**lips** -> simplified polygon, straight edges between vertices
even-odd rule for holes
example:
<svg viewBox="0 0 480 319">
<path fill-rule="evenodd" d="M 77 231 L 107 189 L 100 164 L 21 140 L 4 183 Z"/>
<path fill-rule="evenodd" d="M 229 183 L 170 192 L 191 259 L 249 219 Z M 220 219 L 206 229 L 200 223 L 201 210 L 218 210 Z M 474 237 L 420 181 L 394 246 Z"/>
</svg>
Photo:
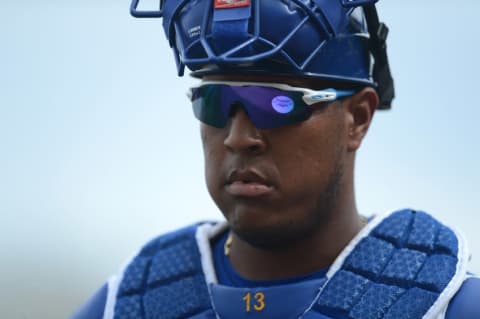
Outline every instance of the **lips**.
<svg viewBox="0 0 480 319">
<path fill-rule="evenodd" d="M 226 186 L 226 192 L 233 196 L 252 197 L 264 196 L 269 193 L 273 190 L 273 186 L 269 182 L 266 177 L 259 172 L 253 169 L 234 169 L 228 176 Z"/>
</svg>

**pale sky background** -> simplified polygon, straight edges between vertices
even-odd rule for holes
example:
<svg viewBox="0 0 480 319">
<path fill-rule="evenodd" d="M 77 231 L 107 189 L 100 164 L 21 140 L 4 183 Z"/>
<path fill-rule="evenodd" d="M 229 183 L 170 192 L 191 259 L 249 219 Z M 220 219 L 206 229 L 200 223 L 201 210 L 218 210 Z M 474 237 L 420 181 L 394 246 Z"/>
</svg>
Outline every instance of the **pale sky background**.
<svg viewBox="0 0 480 319">
<path fill-rule="evenodd" d="M 166 42 L 160 20 L 138 20 L 128 16 L 129 1 L 0 0 L 0 211 L 2 230 L 0 234 L 0 317 L 12 319 L 39 318 L 51 319 L 66 318 L 91 294 L 144 242 L 157 234 L 203 219 L 220 219 L 220 215 L 206 192 L 203 176 L 203 157 L 198 134 L 198 126 L 185 95 L 186 88 L 194 81 L 188 77 L 177 78 L 172 54 Z M 425 210 L 462 230 L 468 238 L 473 255 L 471 269 L 480 273 L 480 234 L 478 217 L 480 144 L 479 119 L 480 31 L 478 25 L 480 2 L 476 0 L 441 1 L 381 0 L 378 5 L 381 17 L 390 26 L 389 51 L 398 95 L 391 112 L 379 112 L 358 157 L 356 183 L 358 206 L 362 213 L 369 214 L 395 208 L 412 207 Z"/>
</svg>

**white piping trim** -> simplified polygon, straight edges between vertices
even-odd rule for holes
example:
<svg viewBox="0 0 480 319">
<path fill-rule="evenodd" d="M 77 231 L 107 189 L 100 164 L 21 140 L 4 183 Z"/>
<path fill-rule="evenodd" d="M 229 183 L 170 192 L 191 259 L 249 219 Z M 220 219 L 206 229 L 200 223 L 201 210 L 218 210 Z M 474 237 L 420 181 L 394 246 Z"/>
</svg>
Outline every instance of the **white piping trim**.
<svg viewBox="0 0 480 319">
<path fill-rule="evenodd" d="M 446 317 L 447 310 L 448 308 L 448 304 L 446 305 L 441 309 L 440 313 L 437 318 L 434 319 L 445 319 Z"/>
<path fill-rule="evenodd" d="M 459 289 L 466 277 L 467 267 L 469 256 L 468 246 L 464 237 L 460 232 L 451 227 L 458 239 L 459 246 L 458 249 L 458 261 L 455 274 L 453 278 L 434 303 L 422 318 L 423 319 L 444 319 L 448 305 L 448 304 L 451 299 Z M 384 220 L 398 210 L 392 210 L 382 215 L 376 215 L 352 240 L 342 251 L 334 261 L 326 275 L 327 280 L 321 288 L 311 304 L 300 317 L 301 318 L 311 309 L 332 277 L 333 277 L 342 266 L 345 260 L 361 240 L 369 235 L 373 229 L 377 226 Z"/>
<path fill-rule="evenodd" d="M 111 276 L 108 281 L 108 288 L 107 297 L 106 301 L 103 315 L 103 319 L 112 319 L 114 314 L 114 309 L 116 301 L 116 295 L 118 290 L 119 282 L 116 276 Z"/>
<path fill-rule="evenodd" d="M 457 237 L 458 241 L 458 252 L 457 256 L 458 260 L 455 275 L 449 283 L 445 288 L 437 299 L 427 312 L 421 319 L 431 319 L 440 318 L 443 308 L 446 311 L 448 304 L 455 294 L 460 288 L 464 281 L 466 277 L 467 270 L 467 266 L 469 261 L 469 251 L 467 242 L 463 235 L 460 232 L 453 228 L 451 228 Z"/>
<path fill-rule="evenodd" d="M 371 231 L 385 219 L 391 215 L 396 210 L 391 210 L 383 214 L 375 215 L 373 219 L 366 224 L 363 228 L 350 242 L 342 251 L 337 257 L 333 263 L 330 267 L 326 275 L 328 279 L 332 278 L 335 274 L 341 267 L 346 259 L 361 240 L 369 235 Z"/>
<path fill-rule="evenodd" d="M 202 269 L 206 279 L 207 285 L 212 284 L 217 284 L 218 282 L 213 262 L 212 251 L 210 243 L 210 239 L 221 232 L 227 228 L 227 222 L 212 225 L 207 223 L 199 226 L 197 230 L 195 235 L 198 248 L 200 252 L 201 261 Z"/>
<path fill-rule="evenodd" d="M 135 254 L 126 261 L 120 268 L 118 275 L 111 276 L 108 281 L 108 286 L 107 299 L 105 305 L 103 319 L 114 319 L 114 311 L 118 292 L 120 284 L 122 281 L 126 270 L 129 265 L 140 252 L 139 249 Z"/>
<path fill-rule="evenodd" d="M 217 284 L 218 282 L 215 269 L 212 255 L 212 251 L 210 243 L 210 239 L 214 237 L 226 229 L 228 226 L 227 221 L 213 225 L 209 224 L 203 224 L 198 227 L 195 235 L 198 248 L 200 253 L 202 269 L 205 277 L 208 292 L 211 306 L 215 315 L 216 319 L 220 319 L 214 302 L 211 288 L 213 284 Z"/>
<path fill-rule="evenodd" d="M 358 243 L 361 240 L 369 235 L 373 228 L 374 228 L 382 221 L 387 217 L 392 214 L 396 210 L 391 210 L 384 214 L 374 215 L 374 218 L 367 223 L 362 229 L 350 242 L 342 251 L 337 257 L 333 263 L 330 267 L 326 275 L 327 280 L 323 283 L 322 287 L 320 287 L 318 292 L 309 307 L 306 308 L 304 312 L 300 315 L 298 319 L 304 318 L 302 317 L 309 312 L 318 300 L 323 290 L 327 285 L 329 281 L 341 267 L 346 259 Z"/>
<path fill-rule="evenodd" d="M 213 225 L 206 223 L 198 227 L 195 235 L 197 244 L 200 252 L 202 268 L 208 285 L 210 283 L 217 283 L 216 273 L 215 272 L 209 240 L 222 231 L 227 228 L 227 223 L 226 222 Z M 107 298 L 104 310 L 103 319 L 114 319 L 114 311 L 120 284 L 122 282 L 126 269 L 130 264 L 139 254 L 144 245 L 131 257 L 121 266 L 118 274 L 110 277 L 108 281 L 108 287 Z"/>
</svg>

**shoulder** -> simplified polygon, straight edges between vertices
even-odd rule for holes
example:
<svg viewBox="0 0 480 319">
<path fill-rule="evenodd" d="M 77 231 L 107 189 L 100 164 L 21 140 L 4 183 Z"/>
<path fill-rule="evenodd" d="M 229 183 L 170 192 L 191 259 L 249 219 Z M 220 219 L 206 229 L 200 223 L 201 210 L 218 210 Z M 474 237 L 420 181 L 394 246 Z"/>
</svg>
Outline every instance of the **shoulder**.
<svg viewBox="0 0 480 319">
<path fill-rule="evenodd" d="M 458 318 L 467 319 L 476 319 L 480 318 L 480 277 L 471 277 L 466 279 L 459 290 L 453 298 L 450 303 L 447 310 L 445 318 L 448 319 L 454 319 Z"/>
<path fill-rule="evenodd" d="M 145 282 L 151 272 L 153 274 L 151 280 L 161 276 L 174 277 L 190 270 L 194 266 L 201 270 L 201 250 L 207 250 L 209 239 L 225 226 L 222 224 L 211 222 L 200 222 L 158 236 L 150 240 L 135 253 L 114 277 L 114 284 L 105 284 L 69 319 L 102 319 L 107 308 L 113 305 L 117 306 L 118 299 L 133 293 L 142 292 L 140 288 L 145 286 Z M 122 304 L 121 300 L 118 304 Z"/>
<path fill-rule="evenodd" d="M 70 319 L 99 319 L 103 318 L 104 310 L 107 298 L 108 289 L 108 285 L 104 284 L 101 288 L 84 303 L 81 307 Z"/>
<path fill-rule="evenodd" d="M 115 299 L 125 290 L 137 289 L 143 286 L 144 277 L 142 274 L 147 272 L 146 268 L 151 264 L 154 256 L 165 251 L 169 252 L 173 248 L 173 255 L 168 257 L 176 258 L 175 252 L 182 248 L 185 244 L 194 240 L 196 230 L 199 225 L 195 224 L 180 229 L 156 236 L 143 245 L 124 265 L 116 275 L 112 277 L 114 284 L 110 286 L 110 282 L 105 284 L 90 297 L 70 319 L 102 319 L 107 308 L 112 303 L 111 296 L 116 296 Z M 186 241 L 185 238 L 191 239 Z M 175 247 L 180 245 L 180 248 Z"/>
</svg>

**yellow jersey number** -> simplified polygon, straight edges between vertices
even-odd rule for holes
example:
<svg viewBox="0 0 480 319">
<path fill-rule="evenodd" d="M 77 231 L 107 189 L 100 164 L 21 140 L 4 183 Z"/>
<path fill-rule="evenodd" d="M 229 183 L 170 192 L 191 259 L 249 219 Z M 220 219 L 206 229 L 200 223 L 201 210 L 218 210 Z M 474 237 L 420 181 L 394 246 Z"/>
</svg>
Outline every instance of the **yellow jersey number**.
<svg viewBox="0 0 480 319">
<path fill-rule="evenodd" d="M 258 292 L 252 295 L 252 294 L 253 293 L 249 292 L 245 294 L 246 295 L 242 298 L 245 302 L 245 308 L 246 312 L 250 312 L 252 309 L 259 312 L 263 310 L 265 307 L 265 297 L 264 293 L 260 292 Z"/>
</svg>

